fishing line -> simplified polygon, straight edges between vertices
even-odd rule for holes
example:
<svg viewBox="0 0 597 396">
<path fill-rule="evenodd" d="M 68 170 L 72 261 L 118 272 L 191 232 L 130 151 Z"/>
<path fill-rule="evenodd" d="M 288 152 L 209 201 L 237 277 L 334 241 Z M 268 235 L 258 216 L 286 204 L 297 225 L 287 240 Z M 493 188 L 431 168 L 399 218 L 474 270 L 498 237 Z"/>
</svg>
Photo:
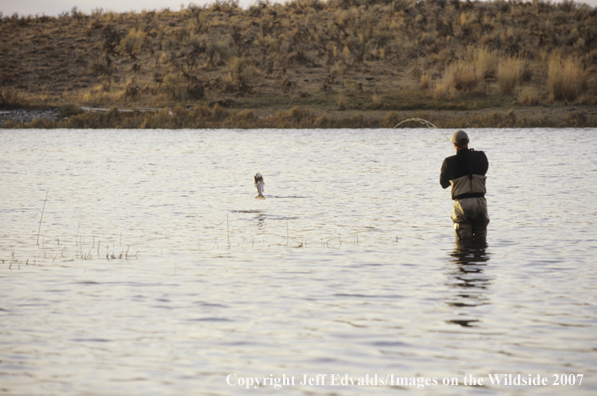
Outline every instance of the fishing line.
<svg viewBox="0 0 597 396">
<path fill-rule="evenodd" d="M 452 142 L 448 136 L 444 133 L 442 129 L 440 129 L 435 125 L 429 121 L 426 120 L 421 118 L 409 118 L 402 121 L 392 128 L 394 129 L 401 125 L 401 124 L 412 121 L 418 122 L 422 124 L 427 126 L 429 128 L 434 128 L 440 131 L 446 138 L 450 143 L 452 146 Z"/>
</svg>

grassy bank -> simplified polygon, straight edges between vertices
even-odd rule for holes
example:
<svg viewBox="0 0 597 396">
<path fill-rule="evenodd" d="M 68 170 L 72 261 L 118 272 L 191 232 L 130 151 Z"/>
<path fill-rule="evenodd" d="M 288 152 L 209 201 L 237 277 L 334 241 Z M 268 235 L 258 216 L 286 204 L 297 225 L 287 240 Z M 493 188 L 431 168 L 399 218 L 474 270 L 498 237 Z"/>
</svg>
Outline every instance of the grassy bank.
<svg viewBox="0 0 597 396">
<path fill-rule="evenodd" d="M 596 118 L 597 111 L 589 109 L 592 113 L 576 108 L 554 110 L 546 107 L 540 112 L 521 108 L 518 113 L 513 108 L 505 112 L 497 110 L 453 112 L 455 111 L 392 111 L 388 112 L 368 111 L 318 112 L 312 108 L 296 107 L 259 117 L 253 110 L 226 109 L 217 104 L 212 107 L 202 105 L 188 110 L 177 105 L 174 109 L 165 108 L 160 111 L 120 111 L 115 108 L 108 111 L 97 111 L 87 112 L 67 110 L 69 116 L 55 121 L 44 118 L 39 118 L 29 122 L 6 121 L 1 128 L 38 128 L 47 129 L 58 128 L 97 129 L 101 128 L 132 129 L 231 128 L 241 129 L 262 128 L 391 128 L 404 121 L 414 117 L 426 119 L 440 128 L 482 128 L 486 127 L 507 128 L 553 127 L 597 127 Z M 414 120 L 401 124 L 402 128 L 427 127 Z"/>
<path fill-rule="evenodd" d="M 228 127 L 369 127 L 390 126 L 396 120 L 423 115 L 440 127 L 490 126 L 528 127 L 539 126 L 597 126 L 597 9 L 567 1 L 555 4 L 538 0 L 530 2 L 485 2 L 388 0 L 294 0 L 282 5 L 261 1 L 247 9 L 241 9 L 235 1 L 220 1 L 200 7 L 191 5 L 178 11 L 165 10 L 134 13 L 113 13 L 97 9 L 88 16 L 74 9 L 59 16 L 0 16 L 0 109 L 52 106 L 66 109 L 58 121 L 36 120 L 27 124 L 7 120 L 1 127 L 112 127 L 129 128 Z M 168 111 L 123 113 L 115 112 L 77 114 L 73 107 L 168 108 Z"/>
</svg>

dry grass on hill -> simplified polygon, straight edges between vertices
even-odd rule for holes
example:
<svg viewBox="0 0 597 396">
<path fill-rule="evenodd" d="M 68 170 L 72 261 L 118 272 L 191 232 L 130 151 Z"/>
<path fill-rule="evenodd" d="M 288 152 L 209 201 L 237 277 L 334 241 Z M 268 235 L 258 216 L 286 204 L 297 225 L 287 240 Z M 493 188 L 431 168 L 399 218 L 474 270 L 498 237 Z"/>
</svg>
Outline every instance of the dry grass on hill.
<svg viewBox="0 0 597 396">
<path fill-rule="evenodd" d="M 57 17 L 16 15 L 0 19 L 0 107 L 69 105 L 124 108 L 198 106 L 216 103 L 228 108 L 249 109 L 258 117 L 299 106 L 314 108 L 318 115 L 340 111 L 393 111 L 506 109 L 516 106 L 597 105 L 597 9 L 567 1 L 556 5 L 538 0 L 525 3 L 516 1 L 470 2 L 435 0 L 329 0 L 295 0 L 282 5 L 261 1 L 247 10 L 239 9 L 237 1 L 219 1 L 202 7 L 191 5 L 177 12 L 167 10 L 120 14 L 98 10 L 87 16 L 75 10 Z"/>
</svg>

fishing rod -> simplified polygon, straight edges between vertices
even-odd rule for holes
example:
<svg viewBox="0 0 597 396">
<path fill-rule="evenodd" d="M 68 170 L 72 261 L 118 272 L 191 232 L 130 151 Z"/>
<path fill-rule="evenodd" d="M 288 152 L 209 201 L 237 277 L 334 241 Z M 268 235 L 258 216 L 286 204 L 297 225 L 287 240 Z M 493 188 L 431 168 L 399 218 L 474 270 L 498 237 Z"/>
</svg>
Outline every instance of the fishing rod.
<svg viewBox="0 0 597 396">
<path fill-rule="evenodd" d="M 427 126 L 429 128 L 433 128 L 437 129 L 447 138 L 451 145 L 452 143 L 450 139 L 444 132 L 431 122 L 421 118 L 409 118 L 400 122 L 395 126 L 392 128 L 394 129 L 401 125 L 401 124 L 412 121 L 418 122 L 422 124 Z"/>
</svg>

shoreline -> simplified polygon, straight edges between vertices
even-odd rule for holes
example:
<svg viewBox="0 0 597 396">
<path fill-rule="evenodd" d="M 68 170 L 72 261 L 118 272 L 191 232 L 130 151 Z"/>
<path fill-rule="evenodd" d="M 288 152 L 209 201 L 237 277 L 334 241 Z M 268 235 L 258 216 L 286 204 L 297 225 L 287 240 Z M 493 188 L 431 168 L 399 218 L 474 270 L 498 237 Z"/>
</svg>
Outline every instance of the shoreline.
<svg viewBox="0 0 597 396">
<path fill-rule="evenodd" d="M 0 111 L 0 129 L 51 129 L 55 128 L 78 129 L 110 129 L 114 128 L 151 129 L 157 128 L 166 129 L 207 128 L 211 129 L 234 128 L 243 129 L 266 128 L 391 128 L 402 121 L 411 118 L 423 118 L 442 128 L 555 128 L 574 127 L 597 128 L 597 109 L 593 106 L 547 106 L 500 108 L 491 108 L 476 110 L 396 110 L 390 111 L 349 109 L 324 112 L 308 107 L 297 106 L 287 110 L 265 109 L 228 109 L 217 104 L 184 108 L 180 106 L 160 108 L 120 109 L 115 108 L 67 107 L 29 108 L 25 107 Z M 414 122 L 404 124 L 404 128 L 425 128 L 427 126 Z"/>
</svg>

